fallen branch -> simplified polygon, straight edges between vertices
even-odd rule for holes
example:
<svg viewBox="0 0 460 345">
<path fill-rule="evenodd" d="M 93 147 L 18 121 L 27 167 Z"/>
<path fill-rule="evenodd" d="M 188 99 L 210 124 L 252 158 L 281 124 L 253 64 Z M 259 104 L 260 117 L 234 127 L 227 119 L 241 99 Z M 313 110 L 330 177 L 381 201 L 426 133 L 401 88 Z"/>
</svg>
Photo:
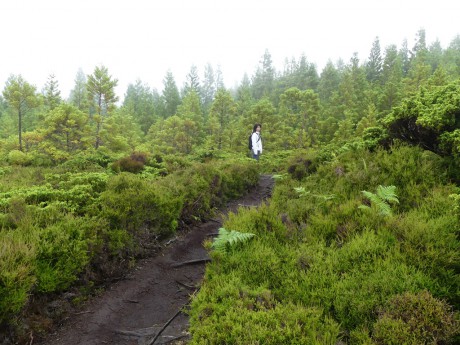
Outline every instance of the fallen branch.
<svg viewBox="0 0 460 345">
<path fill-rule="evenodd" d="M 181 285 L 189 289 L 191 289 L 195 290 L 197 287 L 189 285 L 188 285 L 177 280 L 175 280 L 177 284 Z"/>
<path fill-rule="evenodd" d="M 139 303 L 139 301 L 137 300 L 123 299 L 124 302 L 131 303 Z"/>
<path fill-rule="evenodd" d="M 95 312 L 91 311 L 81 311 L 83 312 L 78 312 L 74 313 L 74 315 L 78 315 L 91 313 L 91 314 Z"/>
<path fill-rule="evenodd" d="M 212 260 L 209 258 L 205 258 L 203 259 L 199 259 L 186 261 L 178 263 L 172 265 L 172 267 L 180 267 L 185 265 L 194 264 L 209 262 Z"/>
<path fill-rule="evenodd" d="M 166 328 L 174 319 L 175 318 L 181 313 L 182 309 L 183 308 L 180 308 L 173 317 L 170 318 L 165 324 L 158 332 L 154 338 L 149 342 L 148 341 L 147 345 L 153 345 L 158 338 L 161 334 Z"/>
</svg>

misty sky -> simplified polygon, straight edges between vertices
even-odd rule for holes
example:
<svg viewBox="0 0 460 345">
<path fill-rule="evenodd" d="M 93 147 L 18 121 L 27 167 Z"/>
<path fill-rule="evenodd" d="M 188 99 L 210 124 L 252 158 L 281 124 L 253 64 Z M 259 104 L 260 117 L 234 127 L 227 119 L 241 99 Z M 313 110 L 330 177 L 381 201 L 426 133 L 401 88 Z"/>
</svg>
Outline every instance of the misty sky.
<svg viewBox="0 0 460 345">
<path fill-rule="evenodd" d="M 226 87 L 232 87 L 241 80 L 245 72 L 251 77 L 266 49 L 270 52 L 275 68 L 282 70 L 285 58 L 299 58 L 303 52 L 309 62 L 316 63 L 319 73 L 329 58 L 335 63 L 340 57 L 347 63 L 355 51 L 362 62 L 366 60 L 375 38 L 379 37 L 382 52 L 390 43 L 399 46 L 407 38 L 409 48 L 413 47 L 417 32 L 424 28 L 428 46 L 438 38 L 444 49 L 460 33 L 459 18 L 460 3 L 450 0 L 407 2 L 400 0 L 375 1 L 371 0 L 323 0 L 314 2 L 306 0 L 231 0 L 122 0 L 1 0 L 0 7 L 1 50 L 0 55 L 0 89 L 3 90 L 7 78 L 12 74 L 20 74 L 40 92 L 51 73 L 59 83 L 62 97 L 67 99 L 79 67 L 86 74 L 91 74 L 96 66 L 104 65 L 119 82 L 116 92 L 122 99 L 129 83 L 133 83 L 138 79 L 161 92 L 166 71 L 171 70 L 180 89 L 193 63 L 197 68 L 201 79 L 207 62 L 215 68 L 220 64 Z"/>
</svg>

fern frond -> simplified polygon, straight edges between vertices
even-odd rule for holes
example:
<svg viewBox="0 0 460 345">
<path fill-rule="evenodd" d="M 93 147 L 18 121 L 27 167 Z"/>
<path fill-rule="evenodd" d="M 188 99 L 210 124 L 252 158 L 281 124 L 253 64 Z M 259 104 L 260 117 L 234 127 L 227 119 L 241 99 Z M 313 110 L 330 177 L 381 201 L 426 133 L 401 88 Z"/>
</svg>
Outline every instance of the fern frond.
<svg viewBox="0 0 460 345">
<path fill-rule="evenodd" d="M 370 203 L 378 204 L 381 200 L 378 195 L 375 194 L 371 192 L 366 191 L 362 191 L 362 194 L 372 202 Z"/>
<path fill-rule="evenodd" d="M 392 202 L 399 203 L 399 201 L 396 194 L 395 193 L 396 187 L 392 185 L 393 186 L 385 186 L 387 187 L 380 185 L 377 188 L 377 194 L 381 199 L 386 201 L 388 202 Z"/>
<path fill-rule="evenodd" d="M 298 194 L 301 197 L 308 196 L 306 195 L 310 194 L 310 192 L 305 190 L 305 188 L 303 187 L 294 187 L 294 189 Z"/>
<path fill-rule="evenodd" d="M 379 215 L 380 214 L 384 216 L 387 216 L 392 214 L 392 212 L 389 203 L 388 205 L 385 201 L 381 200 L 378 204 L 377 202 L 376 205 L 379 211 Z"/>
<path fill-rule="evenodd" d="M 276 180 L 282 180 L 286 178 L 287 174 L 275 174 L 271 176 L 273 177 L 272 178 Z"/>
<path fill-rule="evenodd" d="M 252 233 L 244 233 L 232 230 L 228 231 L 224 228 L 220 228 L 218 237 L 214 241 L 211 246 L 215 250 L 222 253 L 227 253 L 231 247 L 233 247 L 240 243 L 243 243 L 247 241 L 256 235 Z"/>
<path fill-rule="evenodd" d="M 363 195 L 367 197 L 371 202 L 372 205 L 375 206 L 381 216 L 382 215 L 387 216 L 392 214 L 391 206 L 387 203 L 390 202 L 400 203 L 395 193 L 396 187 L 394 186 L 390 186 L 384 187 L 386 186 L 378 185 L 376 194 L 366 191 L 362 191 Z M 358 208 L 364 209 L 368 209 L 367 205 L 362 205 Z"/>
<path fill-rule="evenodd" d="M 359 209 L 370 210 L 371 208 L 369 206 L 365 205 L 359 205 L 358 207 Z"/>
</svg>

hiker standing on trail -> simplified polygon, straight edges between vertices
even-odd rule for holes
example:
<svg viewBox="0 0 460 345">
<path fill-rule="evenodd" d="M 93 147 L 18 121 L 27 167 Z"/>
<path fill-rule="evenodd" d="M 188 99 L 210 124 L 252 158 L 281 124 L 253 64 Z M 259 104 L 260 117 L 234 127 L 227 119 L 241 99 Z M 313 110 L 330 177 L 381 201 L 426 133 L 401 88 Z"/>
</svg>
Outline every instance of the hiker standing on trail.
<svg viewBox="0 0 460 345">
<path fill-rule="evenodd" d="M 254 159 L 259 160 L 259 157 L 262 152 L 262 141 L 260 132 L 261 130 L 261 124 L 255 124 L 253 128 L 253 132 L 251 137 L 252 143 L 252 155 Z"/>
</svg>

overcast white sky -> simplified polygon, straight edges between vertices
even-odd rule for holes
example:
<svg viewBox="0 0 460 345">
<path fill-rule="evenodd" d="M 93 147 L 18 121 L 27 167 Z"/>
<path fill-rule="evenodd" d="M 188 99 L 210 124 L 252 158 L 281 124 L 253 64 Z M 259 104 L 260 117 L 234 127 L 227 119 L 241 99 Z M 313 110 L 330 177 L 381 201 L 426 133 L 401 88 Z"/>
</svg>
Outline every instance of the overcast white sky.
<svg viewBox="0 0 460 345">
<path fill-rule="evenodd" d="M 382 52 L 390 43 L 399 46 L 407 38 L 409 48 L 413 47 L 417 32 L 423 28 L 426 32 L 426 39 L 428 46 L 438 38 L 445 49 L 460 31 L 459 20 L 460 2 L 452 0 L 420 1 L 386 0 L 318 0 L 314 2 L 306 0 L 160 0 L 1 0 L 0 7 L 0 90 L 3 90 L 7 78 L 12 74 L 20 74 L 40 91 L 51 73 L 55 75 L 64 98 L 68 96 L 80 67 L 86 75 L 91 74 L 96 66 L 104 65 L 119 82 L 116 92 L 122 99 L 128 85 L 138 79 L 161 92 L 166 71 L 171 70 L 180 89 L 193 63 L 202 79 L 206 62 L 216 68 L 220 64 L 226 86 L 231 87 L 241 80 L 245 72 L 253 74 L 266 49 L 270 52 L 275 68 L 282 69 L 285 58 L 299 58 L 303 52 L 309 61 L 316 64 L 319 73 L 329 58 L 335 63 L 340 57 L 347 63 L 355 51 L 362 62 L 366 60 L 375 38 L 379 37 Z"/>
</svg>

